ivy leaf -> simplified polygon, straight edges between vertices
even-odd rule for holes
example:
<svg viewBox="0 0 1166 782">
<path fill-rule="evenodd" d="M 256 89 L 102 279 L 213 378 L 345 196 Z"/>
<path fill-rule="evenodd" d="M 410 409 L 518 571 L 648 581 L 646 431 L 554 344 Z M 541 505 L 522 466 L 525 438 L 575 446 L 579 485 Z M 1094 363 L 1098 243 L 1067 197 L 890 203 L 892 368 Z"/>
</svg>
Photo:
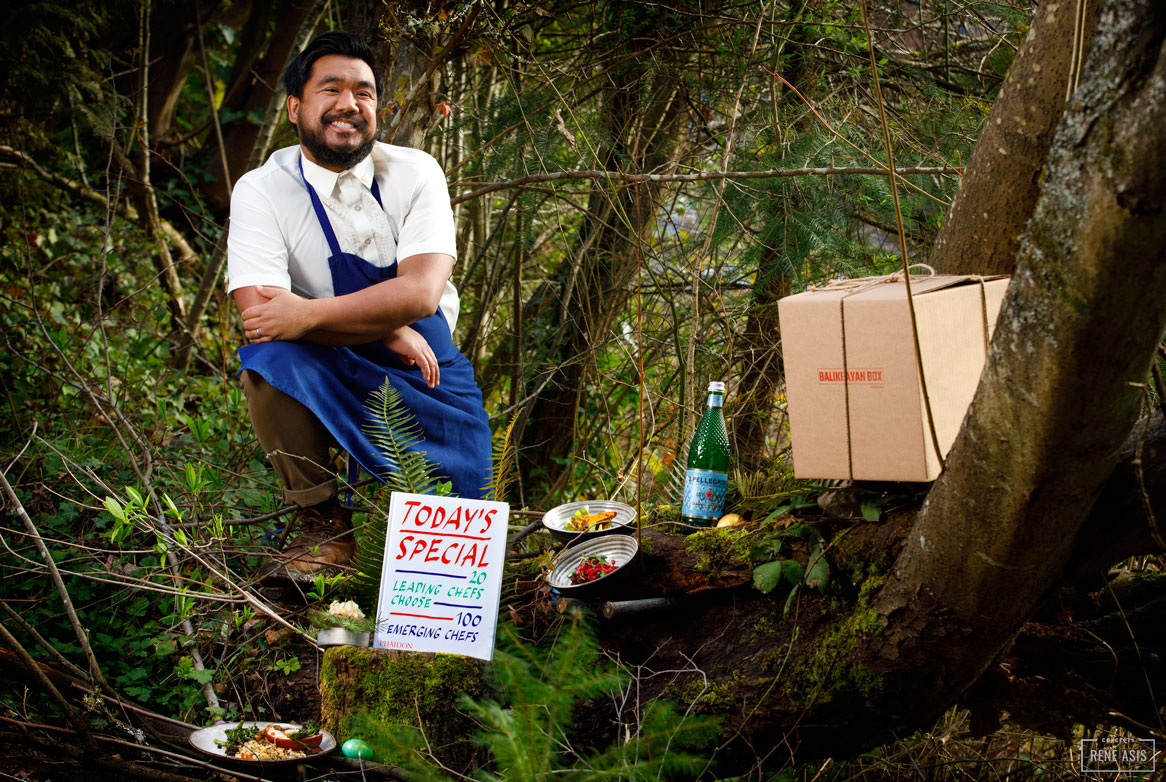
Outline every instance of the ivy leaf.
<svg viewBox="0 0 1166 782">
<path fill-rule="evenodd" d="M 801 565 L 797 562 L 793 560 L 784 560 L 783 576 L 789 584 L 795 587 L 802 582 L 804 573 Z"/>
</svg>

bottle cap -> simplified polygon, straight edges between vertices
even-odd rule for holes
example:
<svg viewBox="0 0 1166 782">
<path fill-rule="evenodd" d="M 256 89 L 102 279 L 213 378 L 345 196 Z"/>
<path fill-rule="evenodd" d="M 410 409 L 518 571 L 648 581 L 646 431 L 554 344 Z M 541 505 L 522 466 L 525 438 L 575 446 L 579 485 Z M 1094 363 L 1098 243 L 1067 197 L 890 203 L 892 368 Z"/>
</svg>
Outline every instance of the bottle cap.
<svg viewBox="0 0 1166 782">
<path fill-rule="evenodd" d="M 719 393 L 724 394 L 726 385 L 723 381 L 710 381 L 708 388 L 708 392 L 713 393 Z"/>
</svg>

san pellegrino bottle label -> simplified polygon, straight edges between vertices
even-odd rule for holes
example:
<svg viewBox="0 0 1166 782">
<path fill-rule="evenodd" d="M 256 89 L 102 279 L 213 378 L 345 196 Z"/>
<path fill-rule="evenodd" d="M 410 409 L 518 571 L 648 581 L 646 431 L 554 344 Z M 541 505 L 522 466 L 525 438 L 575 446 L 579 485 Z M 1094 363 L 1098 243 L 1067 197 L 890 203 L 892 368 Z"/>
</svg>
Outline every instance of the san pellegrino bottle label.
<svg viewBox="0 0 1166 782">
<path fill-rule="evenodd" d="M 681 515 L 686 517 L 706 519 L 719 519 L 723 512 L 727 479 L 727 473 L 691 468 L 686 471 L 685 484 Z"/>
</svg>

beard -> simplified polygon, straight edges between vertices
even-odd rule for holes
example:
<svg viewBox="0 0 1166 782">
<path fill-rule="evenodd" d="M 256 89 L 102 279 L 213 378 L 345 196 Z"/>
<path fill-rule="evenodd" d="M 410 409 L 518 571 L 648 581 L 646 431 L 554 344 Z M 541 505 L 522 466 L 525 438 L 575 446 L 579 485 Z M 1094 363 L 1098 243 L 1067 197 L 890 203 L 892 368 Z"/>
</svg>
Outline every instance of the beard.
<svg viewBox="0 0 1166 782">
<path fill-rule="evenodd" d="M 348 169 L 360 162 L 371 152 L 376 136 L 376 128 L 369 129 L 368 123 L 357 115 L 346 115 L 330 114 L 324 116 L 323 121 L 316 127 L 308 127 L 302 122 L 296 124 L 297 135 L 301 144 L 310 152 L 313 159 L 320 165 Z M 325 139 L 325 129 L 328 123 L 338 118 L 352 123 L 357 131 L 362 134 L 363 141 L 355 147 L 337 149 L 329 145 Z"/>
</svg>

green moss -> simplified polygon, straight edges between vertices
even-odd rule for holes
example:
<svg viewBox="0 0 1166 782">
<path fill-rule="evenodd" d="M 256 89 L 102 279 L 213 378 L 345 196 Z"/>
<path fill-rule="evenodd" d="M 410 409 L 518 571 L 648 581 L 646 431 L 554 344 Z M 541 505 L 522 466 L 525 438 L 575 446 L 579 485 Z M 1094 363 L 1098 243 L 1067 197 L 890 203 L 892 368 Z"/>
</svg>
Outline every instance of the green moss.
<svg viewBox="0 0 1166 782">
<path fill-rule="evenodd" d="M 697 558 L 695 569 L 711 578 L 718 578 L 726 568 L 750 565 L 751 540 L 744 530 L 733 528 L 713 528 L 690 534 L 687 552 Z"/>
<path fill-rule="evenodd" d="M 646 556 L 654 556 L 657 552 L 657 548 L 654 542 L 651 538 L 642 535 L 639 544 L 639 549 L 640 553 Z"/>
<path fill-rule="evenodd" d="M 735 710 L 742 699 L 742 681 L 739 673 L 734 673 L 732 680 L 720 684 L 708 682 L 702 678 L 693 679 L 680 687 L 675 699 L 682 703 L 693 704 L 693 708 L 696 713 L 721 713 Z"/>
<path fill-rule="evenodd" d="M 743 640 L 749 644 L 755 644 L 762 641 L 767 637 L 773 634 L 776 630 L 775 620 L 773 614 L 759 613 L 752 625 L 744 635 Z"/>
<path fill-rule="evenodd" d="M 894 560 L 889 550 L 883 547 L 875 547 L 855 546 L 851 547 L 839 546 L 831 552 L 831 564 L 839 571 L 846 574 L 851 584 L 862 584 L 871 576 L 884 576 L 889 572 Z"/>
<path fill-rule="evenodd" d="M 778 645 L 772 646 L 758 653 L 755 659 L 760 671 L 767 673 L 776 673 L 780 671 L 788 653 L 788 644 Z"/>
<path fill-rule="evenodd" d="M 321 718 L 324 727 L 341 741 L 352 736 L 355 718 L 361 714 L 388 726 L 421 726 L 435 746 L 448 746 L 474 735 L 476 729 L 470 720 L 453 707 L 462 693 L 477 697 L 488 692 L 482 674 L 481 663 L 471 658 L 442 654 L 430 655 L 341 646 L 325 650 L 320 670 Z"/>
<path fill-rule="evenodd" d="M 870 576 L 861 586 L 858 603 L 846 617 L 836 622 L 832 628 L 815 639 L 807 653 L 798 661 L 788 679 L 793 683 L 788 691 L 793 699 L 805 705 L 857 700 L 870 703 L 882 693 L 884 686 L 883 680 L 867 666 L 854 660 L 865 639 L 883 637 L 885 630 L 883 618 L 870 604 L 870 599 L 882 585 L 885 575 Z"/>
</svg>

